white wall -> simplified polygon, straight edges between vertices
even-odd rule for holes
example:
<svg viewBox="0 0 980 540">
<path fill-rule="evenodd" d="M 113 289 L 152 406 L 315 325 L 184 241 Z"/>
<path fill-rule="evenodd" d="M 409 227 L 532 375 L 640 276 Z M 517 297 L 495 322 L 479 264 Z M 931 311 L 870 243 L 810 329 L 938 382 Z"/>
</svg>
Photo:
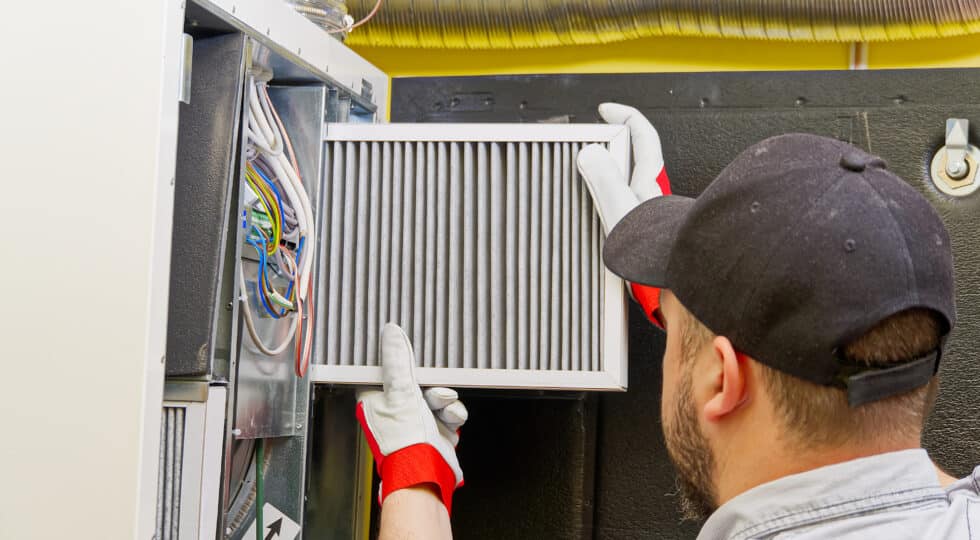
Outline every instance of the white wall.
<svg viewBox="0 0 980 540">
<path fill-rule="evenodd" d="M 0 367 L 0 538 L 149 538 L 152 533 L 165 329 L 177 105 L 175 62 L 183 10 L 179 0 L 77 1 L 48 2 L 17 0 L 4 3 L 0 24 L 0 98 L 0 177 L 0 251 Z"/>
</svg>

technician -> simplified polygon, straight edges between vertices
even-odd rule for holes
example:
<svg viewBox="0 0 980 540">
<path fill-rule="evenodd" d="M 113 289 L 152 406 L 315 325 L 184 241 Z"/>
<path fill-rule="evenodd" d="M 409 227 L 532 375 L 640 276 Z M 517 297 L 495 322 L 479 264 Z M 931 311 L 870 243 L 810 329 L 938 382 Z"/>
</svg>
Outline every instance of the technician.
<svg viewBox="0 0 980 540">
<path fill-rule="evenodd" d="M 578 160 L 608 234 L 603 256 L 607 267 L 630 282 L 634 298 L 666 333 L 661 414 L 668 450 L 677 471 L 685 517 L 707 519 L 699 539 L 980 539 L 980 466 L 968 477 L 957 481 L 935 468 L 921 444 L 922 425 L 935 400 L 944 341 L 955 323 L 952 257 L 948 233 L 936 212 L 922 196 L 891 172 L 881 159 L 843 142 L 813 135 L 791 134 L 766 139 L 741 153 L 696 199 L 662 194 L 667 188 L 658 134 L 638 110 L 608 103 L 598 109 L 605 121 L 629 126 L 636 165 L 629 185 L 608 152 L 597 145 L 584 148 Z M 356 411 L 375 457 L 382 481 L 381 540 L 450 538 L 451 497 L 464 479 L 453 448 L 467 413 L 454 391 L 438 387 L 423 392 L 414 380 L 412 345 L 399 327 L 388 324 L 380 337 L 385 390 L 362 393 Z"/>
</svg>

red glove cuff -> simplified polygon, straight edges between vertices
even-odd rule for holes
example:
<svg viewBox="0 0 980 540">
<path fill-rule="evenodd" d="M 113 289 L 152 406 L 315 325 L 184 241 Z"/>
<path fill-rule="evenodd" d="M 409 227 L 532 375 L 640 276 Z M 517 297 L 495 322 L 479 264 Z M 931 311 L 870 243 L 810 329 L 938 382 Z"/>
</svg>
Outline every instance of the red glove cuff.
<svg viewBox="0 0 980 540">
<path fill-rule="evenodd" d="M 367 423 L 362 404 L 358 403 L 356 410 L 356 417 L 361 426 L 374 459 L 378 473 L 381 478 L 382 491 L 379 497 L 379 503 L 383 504 L 384 499 L 390 494 L 397 490 L 424 484 L 433 484 L 437 489 L 437 493 L 448 512 L 451 512 L 452 494 L 457 486 L 455 473 L 436 449 L 427 444 L 417 444 L 398 450 L 387 456 L 383 455 Z"/>
<path fill-rule="evenodd" d="M 671 195 L 672 192 L 670 184 L 669 179 L 666 172 L 666 168 L 662 168 L 658 175 L 656 181 L 661 190 L 663 196 Z"/>
<path fill-rule="evenodd" d="M 452 496 L 456 486 L 456 479 L 455 474 L 436 449 L 427 444 L 417 444 L 394 452 L 385 458 L 380 468 L 380 473 L 382 480 L 382 492 L 380 498 L 382 503 L 387 496 L 396 490 L 424 484 L 432 484 L 437 488 L 437 492 L 448 513 L 451 513 Z"/>
<path fill-rule="evenodd" d="M 651 323 L 660 328 L 663 328 L 659 320 L 654 316 L 654 312 L 659 308 L 661 289 L 654 287 L 633 283 L 630 283 L 631 292 L 635 300 L 639 303 L 648 319 Z"/>
</svg>

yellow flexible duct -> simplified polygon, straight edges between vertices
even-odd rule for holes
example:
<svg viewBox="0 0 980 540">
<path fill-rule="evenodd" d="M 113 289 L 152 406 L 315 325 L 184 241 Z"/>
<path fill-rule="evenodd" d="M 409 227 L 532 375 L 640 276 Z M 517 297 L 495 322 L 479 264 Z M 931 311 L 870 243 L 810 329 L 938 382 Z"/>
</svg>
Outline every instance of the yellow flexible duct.
<svg viewBox="0 0 980 540">
<path fill-rule="evenodd" d="M 381 9 L 371 21 L 349 34 L 348 43 L 352 45 L 469 49 L 524 48 L 606 43 L 650 36 L 682 36 L 748 38 L 796 41 L 853 42 L 889 41 L 950 36 L 980 33 L 980 0 L 385 0 Z M 358 20 L 369 12 L 377 0 L 346 0 L 352 15 Z"/>
</svg>

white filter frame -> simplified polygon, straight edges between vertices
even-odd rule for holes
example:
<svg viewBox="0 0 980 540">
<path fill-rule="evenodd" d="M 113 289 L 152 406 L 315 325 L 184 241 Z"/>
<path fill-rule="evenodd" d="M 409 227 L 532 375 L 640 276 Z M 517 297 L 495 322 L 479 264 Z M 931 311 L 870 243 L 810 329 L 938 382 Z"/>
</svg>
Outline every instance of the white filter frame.
<svg viewBox="0 0 980 540">
<path fill-rule="evenodd" d="M 627 311 L 624 281 L 603 266 L 602 283 L 603 289 L 600 333 L 601 337 L 600 370 L 578 370 L 424 367 L 415 366 L 415 376 L 421 385 L 484 388 L 625 391 L 628 381 Z M 492 142 L 598 143 L 606 145 L 624 175 L 630 165 L 630 145 L 628 128 L 620 125 L 592 124 L 472 124 L 405 123 L 401 124 L 326 124 L 324 131 L 324 143 L 343 141 L 374 142 Z M 310 367 L 311 380 L 315 383 L 374 385 L 382 382 L 381 367 L 374 366 L 331 365 L 313 363 Z M 318 321 L 316 350 L 318 355 L 324 349 L 319 342 L 324 334 Z M 326 308 L 322 302 L 317 311 L 322 314 Z"/>
</svg>

